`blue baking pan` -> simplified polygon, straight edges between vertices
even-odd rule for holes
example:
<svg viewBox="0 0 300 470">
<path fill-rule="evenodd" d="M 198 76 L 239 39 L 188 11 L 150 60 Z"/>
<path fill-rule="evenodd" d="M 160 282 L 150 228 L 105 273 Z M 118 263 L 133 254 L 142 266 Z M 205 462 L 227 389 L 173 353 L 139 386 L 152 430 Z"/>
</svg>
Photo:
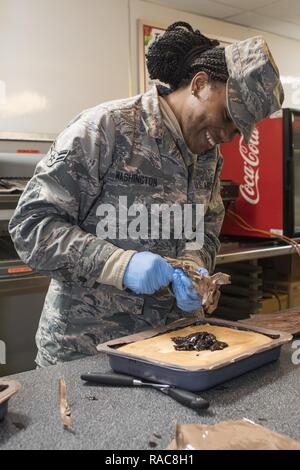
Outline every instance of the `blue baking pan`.
<svg viewBox="0 0 300 470">
<path fill-rule="evenodd" d="M 222 321 L 211 319 L 203 321 L 177 323 L 160 329 L 160 334 L 179 329 L 189 325 L 211 324 L 221 326 L 247 331 L 251 331 L 267 335 L 273 339 L 269 346 L 264 346 L 261 350 L 247 356 L 214 368 L 208 369 L 191 370 L 171 365 L 162 364 L 155 361 L 151 361 L 125 354 L 118 350 L 118 346 L 130 343 L 139 340 L 138 335 L 134 335 L 110 341 L 98 347 L 98 350 L 108 354 L 111 368 L 116 372 L 126 374 L 150 381 L 164 384 L 168 384 L 183 389 L 193 391 L 203 391 L 272 362 L 279 358 L 282 345 L 292 340 L 292 336 L 286 333 L 274 331 L 253 327 L 245 327 L 234 322 Z M 149 333 L 144 333 L 142 340 L 151 337 L 155 335 L 149 331 Z"/>
</svg>

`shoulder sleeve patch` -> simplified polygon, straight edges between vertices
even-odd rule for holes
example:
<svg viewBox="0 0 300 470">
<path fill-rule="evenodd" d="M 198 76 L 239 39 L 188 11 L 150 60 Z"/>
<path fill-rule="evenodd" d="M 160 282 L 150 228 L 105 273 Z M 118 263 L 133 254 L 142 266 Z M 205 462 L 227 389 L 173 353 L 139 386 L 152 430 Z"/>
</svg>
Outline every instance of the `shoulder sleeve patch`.
<svg viewBox="0 0 300 470">
<path fill-rule="evenodd" d="M 69 154 L 70 154 L 70 150 L 64 150 L 66 151 L 55 152 L 57 151 L 52 151 L 49 157 L 48 156 L 47 165 L 48 167 L 52 167 L 56 163 L 64 161 Z"/>
</svg>

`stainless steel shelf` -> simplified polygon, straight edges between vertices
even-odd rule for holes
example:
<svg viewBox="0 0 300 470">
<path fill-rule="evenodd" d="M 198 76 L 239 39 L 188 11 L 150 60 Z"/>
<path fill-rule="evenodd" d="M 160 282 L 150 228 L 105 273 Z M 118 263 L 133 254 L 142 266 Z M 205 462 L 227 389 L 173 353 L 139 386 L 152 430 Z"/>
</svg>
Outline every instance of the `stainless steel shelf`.
<svg viewBox="0 0 300 470">
<path fill-rule="evenodd" d="M 295 253 L 295 249 L 289 245 L 273 245 L 267 246 L 262 243 L 261 245 L 257 244 L 234 242 L 226 242 L 221 245 L 221 249 L 216 259 L 216 264 L 218 265 L 235 262 L 256 259 L 269 258 L 269 257 L 286 255 Z"/>
<path fill-rule="evenodd" d="M 38 274 L 31 274 L 31 275 L 15 277 L 11 276 L 11 278 L 4 279 L 0 279 L 0 298 L 3 296 L 7 296 L 8 294 L 19 295 L 23 293 L 27 293 L 33 291 L 38 291 L 42 289 L 47 289 L 49 285 L 50 280 L 46 277 Z"/>
<path fill-rule="evenodd" d="M 57 136 L 56 134 L 38 133 L 21 133 L 15 132 L 1 131 L 0 134 L 0 139 L 2 140 L 23 141 L 44 142 L 42 141 L 49 142 L 53 142 Z"/>
</svg>

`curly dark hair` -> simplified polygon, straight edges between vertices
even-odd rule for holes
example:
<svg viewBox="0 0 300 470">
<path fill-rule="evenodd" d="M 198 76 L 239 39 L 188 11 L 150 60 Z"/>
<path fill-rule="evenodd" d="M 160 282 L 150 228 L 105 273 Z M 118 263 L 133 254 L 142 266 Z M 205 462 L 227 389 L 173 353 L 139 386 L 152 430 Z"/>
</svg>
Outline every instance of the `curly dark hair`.
<svg viewBox="0 0 300 470">
<path fill-rule="evenodd" d="M 168 27 L 164 34 L 149 46 L 149 51 L 147 55 L 147 66 L 149 73 L 151 79 L 156 79 L 170 86 L 171 90 L 175 90 L 190 83 L 194 76 L 200 71 L 206 72 L 210 80 L 226 83 L 229 77 L 225 58 L 225 51 L 223 47 L 218 47 L 220 43 L 216 40 L 212 40 L 201 34 L 199 30 L 195 30 L 188 23 L 182 22 L 176 22 Z"/>
</svg>

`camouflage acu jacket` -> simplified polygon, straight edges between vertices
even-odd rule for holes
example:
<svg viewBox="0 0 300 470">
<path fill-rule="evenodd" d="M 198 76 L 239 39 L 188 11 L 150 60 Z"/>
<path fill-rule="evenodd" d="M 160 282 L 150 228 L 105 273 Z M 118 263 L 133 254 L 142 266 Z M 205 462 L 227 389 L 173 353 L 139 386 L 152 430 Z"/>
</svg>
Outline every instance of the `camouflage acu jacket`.
<svg viewBox="0 0 300 470">
<path fill-rule="evenodd" d="M 174 299 L 168 295 L 142 296 L 96 282 L 106 261 L 117 248 L 152 251 L 164 256 L 192 259 L 212 271 L 219 246 L 218 238 L 224 211 L 219 189 L 219 176 L 223 160 L 217 148 L 194 159 L 182 141 L 176 140 L 163 123 L 158 101 L 158 88 L 154 87 L 146 94 L 124 100 L 106 103 L 85 111 L 75 118 L 58 137 L 47 154 L 37 166 L 35 173 L 23 193 L 9 227 L 10 233 L 18 253 L 22 260 L 37 271 L 50 277 L 51 281 L 44 306 L 37 335 L 38 354 L 37 364 L 42 366 L 75 359 L 96 353 L 96 345 L 111 338 L 135 332 L 172 321 L 182 314 L 176 307 Z M 98 206 L 105 203 L 118 204 L 119 196 L 127 196 L 129 205 L 134 203 L 183 204 L 189 202 L 205 204 L 205 237 L 203 249 L 198 252 L 187 252 L 184 240 L 103 240 L 96 236 Z"/>
</svg>

